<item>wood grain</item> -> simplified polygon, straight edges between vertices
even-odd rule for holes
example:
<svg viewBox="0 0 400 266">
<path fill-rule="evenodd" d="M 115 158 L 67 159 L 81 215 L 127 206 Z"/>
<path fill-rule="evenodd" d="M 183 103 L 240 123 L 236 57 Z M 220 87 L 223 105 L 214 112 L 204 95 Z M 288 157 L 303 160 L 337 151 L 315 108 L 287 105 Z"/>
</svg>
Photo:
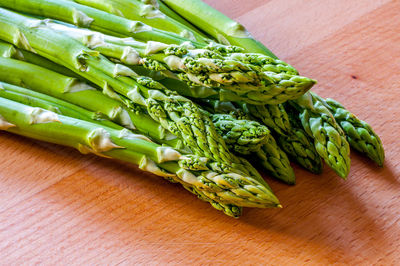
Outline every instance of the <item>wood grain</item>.
<svg viewBox="0 0 400 266">
<path fill-rule="evenodd" d="M 246 25 L 253 35 L 268 45 L 275 53 L 295 66 L 305 75 L 317 79 L 319 83 L 314 90 L 323 96 L 335 98 L 372 125 L 382 138 L 386 152 L 386 163 L 383 169 L 377 168 L 368 160 L 356 153 L 352 153 L 352 168 L 348 181 L 343 181 L 325 166 L 324 175 L 317 176 L 295 167 L 298 184 L 292 187 L 267 179 L 284 205 L 283 210 L 268 210 L 248 209 L 239 221 L 229 218 L 214 210 L 179 187 L 125 164 L 91 156 L 84 156 L 73 150 L 30 140 L 1 132 L 0 141 L 2 152 L 0 159 L 0 264 L 134 264 L 271 264 L 275 265 L 328 264 L 400 265 L 400 108 L 398 102 L 400 98 L 400 1 L 378 0 L 348 1 L 340 0 L 272 0 L 266 1 L 224 0 L 207 2 Z"/>
</svg>

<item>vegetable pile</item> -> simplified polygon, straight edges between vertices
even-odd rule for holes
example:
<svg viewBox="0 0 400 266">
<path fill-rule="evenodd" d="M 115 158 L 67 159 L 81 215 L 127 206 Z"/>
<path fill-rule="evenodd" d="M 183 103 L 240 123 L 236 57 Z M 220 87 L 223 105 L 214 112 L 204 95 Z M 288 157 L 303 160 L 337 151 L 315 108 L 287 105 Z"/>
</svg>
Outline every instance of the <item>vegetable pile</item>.
<svg viewBox="0 0 400 266">
<path fill-rule="evenodd" d="M 357 117 L 336 101 L 322 98 L 310 90 L 317 81 L 300 75 L 295 68 L 280 60 L 258 41 L 254 40 L 244 27 L 198 0 L 0 0 L 0 129 L 31 138 L 76 148 L 85 155 L 89 153 L 137 164 L 139 168 L 180 184 L 191 193 L 232 217 L 239 217 L 243 207 L 281 207 L 279 201 L 253 164 L 274 177 L 288 184 L 295 184 L 295 174 L 290 163 L 293 161 L 313 173 L 321 173 L 324 162 L 345 180 L 350 170 L 350 147 L 366 155 L 382 167 L 385 158 L 381 141 L 368 124 Z"/>
</svg>

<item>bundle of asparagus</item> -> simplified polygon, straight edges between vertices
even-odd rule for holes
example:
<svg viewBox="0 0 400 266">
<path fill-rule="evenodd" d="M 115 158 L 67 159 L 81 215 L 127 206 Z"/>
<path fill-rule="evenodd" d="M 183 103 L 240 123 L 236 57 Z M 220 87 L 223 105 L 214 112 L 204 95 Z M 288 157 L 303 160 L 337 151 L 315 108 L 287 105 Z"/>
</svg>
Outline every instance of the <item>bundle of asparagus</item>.
<svg viewBox="0 0 400 266">
<path fill-rule="evenodd" d="M 282 207 L 266 182 L 248 160 L 266 170 L 269 175 L 289 184 L 295 184 L 295 175 L 290 163 L 290 159 L 314 173 L 322 172 L 322 158 L 341 178 L 346 178 L 350 168 L 350 146 L 364 153 L 379 165 L 383 166 L 384 154 L 381 141 L 368 124 L 360 120 L 334 100 L 322 98 L 309 90 L 317 82 L 299 75 L 295 68 L 280 60 L 269 50 L 249 34 L 244 27 L 198 0 L 8 0 L 0 0 L 0 105 L 0 129 L 37 139 L 76 148 L 81 152 L 132 162 L 141 168 L 179 184 L 217 209 L 232 217 L 239 217 L 243 207 Z"/>
</svg>

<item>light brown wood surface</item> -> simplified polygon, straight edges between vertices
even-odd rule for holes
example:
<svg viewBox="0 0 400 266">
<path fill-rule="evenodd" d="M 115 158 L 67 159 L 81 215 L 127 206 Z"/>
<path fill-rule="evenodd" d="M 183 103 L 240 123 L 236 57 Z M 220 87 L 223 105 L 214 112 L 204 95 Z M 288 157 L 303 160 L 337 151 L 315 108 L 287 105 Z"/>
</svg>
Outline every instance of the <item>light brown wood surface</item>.
<svg viewBox="0 0 400 266">
<path fill-rule="evenodd" d="M 313 175 L 295 166 L 298 183 L 294 188 L 269 179 L 271 185 L 284 206 L 282 210 L 246 209 L 242 218 L 236 220 L 225 216 L 177 186 L 129 165 L 105 159 L 81 155 L 75 150 L 33 141 L 6 133 L 0 132 L 1 155 L 0 160 L 0 264 L 121 264 L 188 264 L 263 264 L 286 265 L 338 263 L 342 264 L 387 265 L 400 265 L 400 11 L 400 1 L 396 0 L 206 0 L 210 4 L 246 25 L 250 31 L 280 57 L 298 68 L 300 72 L 320 81 L 314 90 L 322 96 L 335 98 L 372 125 L 382 138 L 386 152 L 386 162 L 383 170 L 353 151 L 351 172 L 347 181 L 342 180 L 326 167 L 322 176 Z"/>
</svg>

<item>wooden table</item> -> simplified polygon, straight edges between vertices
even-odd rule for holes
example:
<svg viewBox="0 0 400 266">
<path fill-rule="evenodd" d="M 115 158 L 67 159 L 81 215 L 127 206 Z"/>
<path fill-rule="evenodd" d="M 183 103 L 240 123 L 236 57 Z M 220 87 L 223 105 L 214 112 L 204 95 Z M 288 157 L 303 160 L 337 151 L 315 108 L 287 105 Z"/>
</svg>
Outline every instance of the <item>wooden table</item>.
<svg viewBox="0 0 400 266">
<path fill-rule="evenodd" d="M 325 166 L 324 175 L 317 176 L 295 167 L 298 183 L 292 187 L 267 179 L 285 207 L 281 210 L 247 209 L 239 220 L 232 219 L 214 210 L 179 187 L 150 174 L 143 173 L 135 167 L 109 160 L 82 155 L 71 149 L 50 145 L 5 133 L 0 134 L 1 155 L 0 160 L 0 264 L 40 263 L 47 264 L 134 264 L 182 263 L 204 264 L 225 263 L 240 264 L 299 264 L 356 263 L 385 265 L 400 264 L 400 100 L 400 2 L 396 0 L 221 0 L 208 2 L 245 25 L 250 31 L 280 57 L 297 67 L 300 72 L 320 81 L 314 90 L 324 97 L 330 96 L 340 101 L 373 126 L 382 138 L 386 151 L 386 165 L 382 170 L 357 153 L 352 153 L 352 168 L 348 181 L 343 181 Z"/>
</svg>

